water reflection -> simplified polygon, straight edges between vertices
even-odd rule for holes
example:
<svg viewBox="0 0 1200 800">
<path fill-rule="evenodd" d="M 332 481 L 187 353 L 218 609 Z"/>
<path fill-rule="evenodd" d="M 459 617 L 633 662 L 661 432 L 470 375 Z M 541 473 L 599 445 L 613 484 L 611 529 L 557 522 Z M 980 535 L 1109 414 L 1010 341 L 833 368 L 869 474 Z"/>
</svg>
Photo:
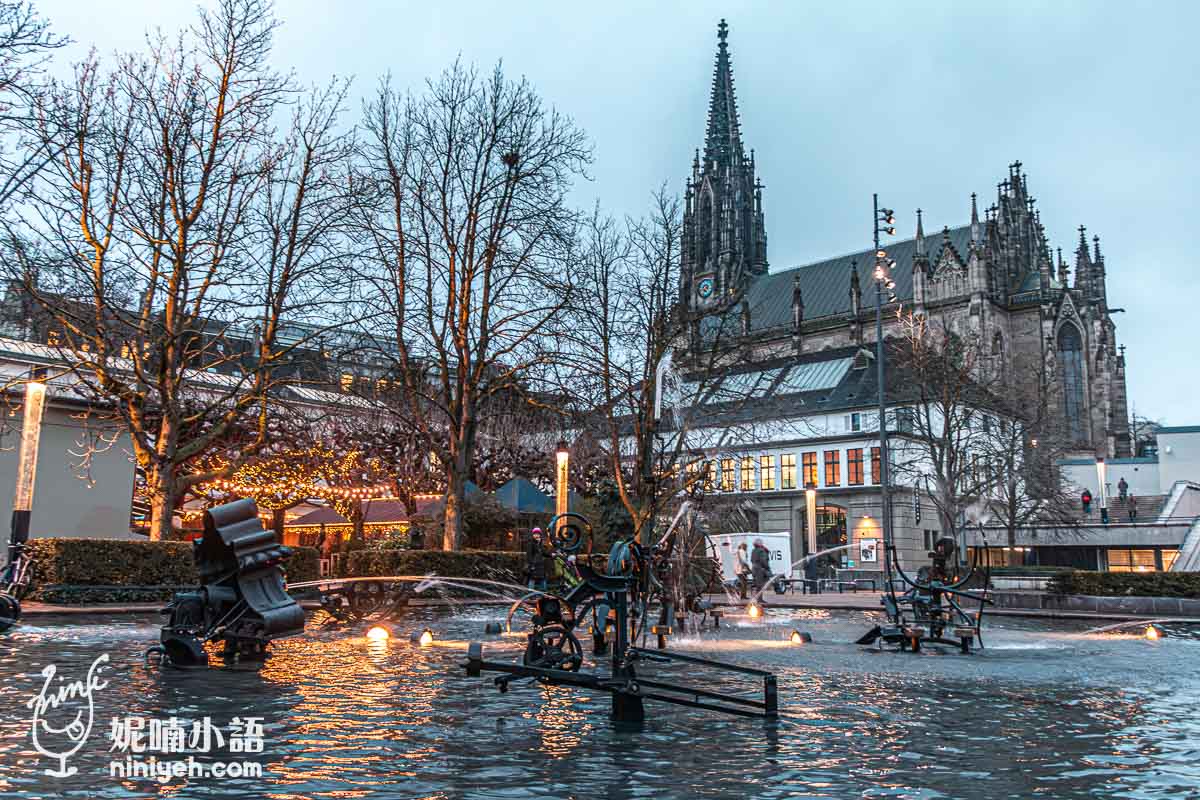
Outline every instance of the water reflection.
<svg viewBox="0 0 1200 800">
<path fill-rule="evenodd" d="M 768 613 L 762 620 L 678 638 L 671 646 L 777 670 L 784 718 L 777 726 L 648 703 L 650 718 L 640 733 L 615 728 L 607 721 L 608 696 L 521 681 L 501 695 L 486 678 L 468 678 L 459 665 L 469 638 L 483 638 L 489 658 L 520 658 L 519 637 L 482 637 L 483 622 L 495 614 L 471 610 L 453 618 L 416 608 L 384 641 L 367 641 L 365 629 L 314 629 L 304 637 L 279 642 L 262 672 L 162 671 L 142 666 L 141 653 L 158 636 L 154 620 L 41 621 L 0 640 L 0 797 L 177 798 L 486 797 L 794 797 L 1187 797 L 1199 787 L 1200 641 L 1183 629 L 1154 644 L 1131 635 L 1088 635 L 1080 625 L 1003 619 L 984 632 L 989 649 L 977 657 L 927 652 L 917 656 L 867 650 L 847 644 L 874 622 L 870 614 L 829 612 Z M 108 777 L 108 721 L 114 714 L 227 722 L 238 714 L 264 717 L 265 752 L 246 757 L 264 766 L 264 780 L 173 780 L 164 785 Z M 81 774 L 68 785 L 50 782 L 30 746 L 25 702 L 47 662 L 74 676 L 103 651 L 111 655 L 110 688 L 97 697 L 97 730 L 75 761 Z M 676 664 L 653 667 L 665 680 L 704 681 L 694 668 Z M 419 647 L 408 636 L 428 625 L 437 633 L 432 647 Z M 744 678 L 713 675 L 709 685 L 746 689 Z M 787 641 L 793 628 L 812 633 L 814 642 L 797 648 Z"/>
</svg>

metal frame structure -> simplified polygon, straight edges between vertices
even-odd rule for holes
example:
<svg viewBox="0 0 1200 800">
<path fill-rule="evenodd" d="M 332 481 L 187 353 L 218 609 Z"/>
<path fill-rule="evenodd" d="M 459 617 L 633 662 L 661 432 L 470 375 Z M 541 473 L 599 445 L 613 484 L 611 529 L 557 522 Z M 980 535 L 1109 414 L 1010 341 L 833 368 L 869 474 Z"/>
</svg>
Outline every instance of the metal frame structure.
<svg viewBox="0 0 1200 800">
<path fill-rule="evenodd" d="M 887 626 L 875 626 L 858 640 L 857 644 L 868 645 L 878 642 L 896 646 L 902 651 L 920 652 L 923 643 L 931 643 L 955 646 L 964 654 L 970 653 L 973 646 L 983 648 L 981 629 L 985 606 L 992 603 L 984 591 L 977 592 L 964 589 L 976 575 L 982 574 L 985 588 L 990 580 L 990 563 L 985 559 L 983 570 L 979 569 L 978 549 L 969 570 L 957 579 L 950 574 L 949 565 L 955 558 L 957 546 L 952 538 L 944 537 L 936 542 L 930 555 L 933 562 L 930 567 L 922 567 L 915 579 L 905 573 L 899 562 L 894 544 L 884 550 L 890 573 L 894 572 L 908 589 L 897 596 L 893 581 L 888 581 L 884 595 L 881 599 L 888 621 Z M 960 601 L 978 601 L 978 609 L 973 615 L 965 609 Z"/>
<path fill-rule="evenodd" d="M 582 581 L 563 598 L 546 595 L 538 597 L 522 663 L 484 660 L 482 642 L 471 642 L 464 667 L 469 676 L 478 677 L 484 671 L 501 673 L 493 682 L 504 693 L 514 679 L 532 679 L 545 684 L 571 686 L 609 692 L 612 696 L 611 718 L 619 722 L 641 722 L 645 718 L 644 700 L 649 700 L 742 716 L 775 720 L 778 716 L 777 677 L 771 672 L 664 650 L 666 636 L 670 634 L 671 606 L 657 573 L 670 568 L 673 536 L 682 513 L 659 545 L 647 549 L 631 539 L 616 542 L 609 552 L 608 574 L 600 574 L 584 563 L 575 565 Z M 713 691 L 649 678 L 637 674 L 642 663 L 684 663 L 762 680 L 762 699 Z M 593 621 L 593 653 L 611 655 L 608 674 L 582 671 L 582 649 L 573 630 L 590 614 Z M 585 518 L 570 514 L 583 524 L 550 525 L 552 540 L 561 552 L 577 551 L 591 532 Z M 647 614 L 652 597 L 660 602 L 659 624 L 646 629 Z M 658 650 L 636 646 L 635 642 L 650 632 L 658 638 Z"/>
</svg>

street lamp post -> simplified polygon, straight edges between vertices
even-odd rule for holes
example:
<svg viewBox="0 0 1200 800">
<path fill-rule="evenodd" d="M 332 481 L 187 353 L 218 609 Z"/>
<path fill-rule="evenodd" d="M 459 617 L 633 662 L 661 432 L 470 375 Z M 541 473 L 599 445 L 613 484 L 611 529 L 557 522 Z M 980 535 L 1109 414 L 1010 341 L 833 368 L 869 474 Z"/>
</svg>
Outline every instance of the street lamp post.
<svg viewBox="0 0 1200 800">
<path fill-rule="evenodd" d="M 10 564 L 16 559 L 28 538 L 30 529 L 30 519 L 35 483 L 40 436 L 46 398 L 46 387 L 44 370 L 35 370 L 25 385 L 22 431 L 19 450 L 17 479 L 14 495 L 8 558 Z"/>
<path fill-rule="evenodd" d="M 808 550 L 806 554 L 810 556 L 815 554 L 818 550 L 818 545 L 816 525 L 816 484 L 809 481 L 806 485 L 805 495 L 806 499 L 806 513 L 807 533 L 806 542 Z"/>
<path fill-rule="evenodd" d="M 568 512 L 569 500 L 569 447 L 565 439 L 559 439 L 556 450 L 556 516 L 560 517 Z M 562 526 L 561 518 L 557 525 Z"/>
<path fill-rule="evenodd" d="M 880 208 L 877 194 L 873 194 L 873 226 L 875 257 L 874 275 L 876 291 L 876 359 L 878 394 L 878 419 L 880 460 L 881 530 L 885 554 L 892 545 L 890 490 L 890 478 L 886 414 L 885 369 L 885 353 L 882 324 L 883 293 L 885 288 L 891 293 L 894 285 L 887 272 L 890 263 L 885 252 L 880 245 L 880 234 L 894 235 L 894 215 L 892 209 Z"/>
</svg>

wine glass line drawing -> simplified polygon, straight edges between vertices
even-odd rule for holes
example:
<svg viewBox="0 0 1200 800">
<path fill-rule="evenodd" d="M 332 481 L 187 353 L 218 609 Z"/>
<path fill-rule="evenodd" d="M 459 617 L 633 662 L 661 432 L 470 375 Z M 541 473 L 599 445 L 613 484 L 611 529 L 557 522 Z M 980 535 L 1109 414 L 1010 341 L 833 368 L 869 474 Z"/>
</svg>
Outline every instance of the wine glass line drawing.
<svg viewBox="0 0 1200 800">
<path fill-rule="evenodd" d="M 87 740 L 93 727 L 95 714 L 95 693 L 108 686 L 108 682 L 98 676 L 109 659 L 108 654 L 102 654 L 93 661 L 84 680 L 66 680 L 58 674 L 57 666 L 53 664 L 46 665 L 40 673 L 44 680 L 40 691 L 26 702 L 27 707 L 33 711 L 31 722 L 31 735 L 34 748 L 42 755 L 58 761 L 57 766 L 45 769 L 45 775 L 65 779 L 77 773 L 77 767 L 67 765 L 67 759 L 76 754 Z M 64 737 L 66 747 L 55 747 Z"/>
</svg>

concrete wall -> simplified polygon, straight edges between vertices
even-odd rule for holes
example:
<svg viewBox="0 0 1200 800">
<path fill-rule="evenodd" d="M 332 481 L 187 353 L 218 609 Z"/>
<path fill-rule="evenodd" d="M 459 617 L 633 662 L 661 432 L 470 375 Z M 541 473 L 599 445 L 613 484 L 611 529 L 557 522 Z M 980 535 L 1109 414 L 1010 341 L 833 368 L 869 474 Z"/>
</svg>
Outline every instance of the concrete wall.
<svg viewBox="0 0 1200 800">
<path fill-rule="evenodd" d="M 1136 496 L 1145 496 L 1162 494 L 1170 490 L 1171 483 L 1160 480 L 1159 467 L 1153 459 L 1140 458 L 1136 459 L 1108 459 L 1106 469 L 1106 479 L 1110 497 L 1117 497 L 1119 481 L 1124 478 L 1129 485 L 1129 491 Z M 1098 504 L 1100 499 L 1097 472 L 1094 461 L 1085 464 L 1069 463 L 1062 466 L 1065 479 L 1081 492 L 1085 487 L 1093 493 L 1094 503 Z"/>
<path fill-rule="evenodd" d="M 1177 429 L 1165 428 L 1158 432 L 1157 439 L 1160 480 L 1165 492 L 1177 481 L 1184 480 L 1200 482 L 1200 428 Z"/>
<path fill-rule="evenodd" d="M 81 479 L 70 463 L 80 460 L 71 456 L 69 451 L 81 452 L 78 442 L 83 435 L 83 424 L 72 417 L 72 411 L 50 405 L 44 415 L 31 517 L 31 538 L 56 537 L 141 538 L 129 533 L 129 522 L 134 470 L 128 454 L 128 439 L 123 435 L 105 452 L 94 455 L 91 470 L 92 485 Z M 20 410 L 8 420 L 0 442 L 0 522 L 4 527 L 1 537 L 6 542 L 16 479 L 21 427 Z"/>
</svg>

